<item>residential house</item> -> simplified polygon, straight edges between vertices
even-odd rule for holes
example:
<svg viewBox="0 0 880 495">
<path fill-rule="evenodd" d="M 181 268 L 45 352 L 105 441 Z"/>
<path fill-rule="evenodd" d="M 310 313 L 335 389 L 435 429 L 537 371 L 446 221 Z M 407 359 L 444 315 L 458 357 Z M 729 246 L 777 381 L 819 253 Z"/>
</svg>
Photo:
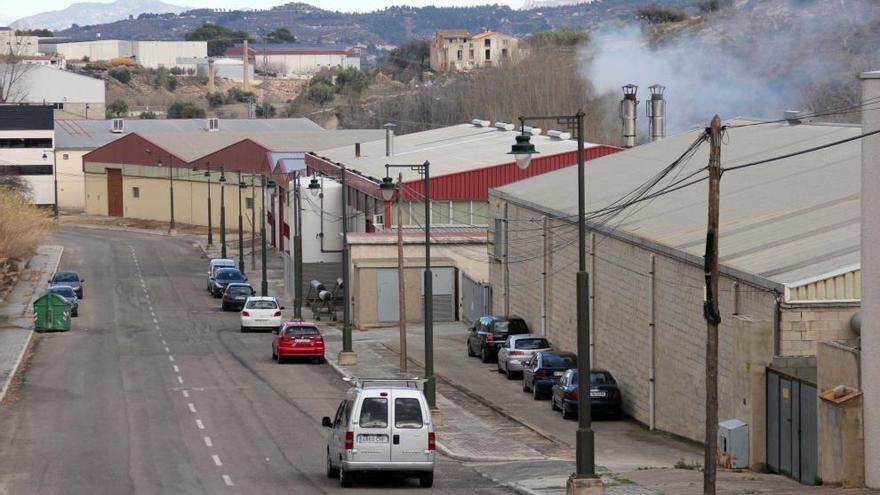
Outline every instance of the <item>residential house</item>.
<svg viewBox="0 0 880 495">
<path fill-rule="evenodd" d="M 440 30 L 436 33 L 431 45 L 430 61 L 432 69 L 438 72 L 457 71 L 496 66 L 517 61 L 520 55 L 518 38 L 493 31 L 486 31 L 473 35 L 464 30 Z"/>
</svg>

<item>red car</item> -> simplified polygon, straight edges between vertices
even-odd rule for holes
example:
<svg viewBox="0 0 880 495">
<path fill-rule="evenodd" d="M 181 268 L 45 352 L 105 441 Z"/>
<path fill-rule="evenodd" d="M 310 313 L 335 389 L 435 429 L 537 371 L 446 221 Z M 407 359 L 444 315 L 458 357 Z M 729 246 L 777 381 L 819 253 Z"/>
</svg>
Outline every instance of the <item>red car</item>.
<svg viewBox="0 0 880 495">
<path fill-rule="evenodd" d="M 323 338 L 317 326 L 310 322 L 295 321 L 284 323 L 272 343 L 272 358 L 277 360 L 280 365 L 288 358 L 310 358 L 319 363 L 324 363 L 325 346 Z"/>
</svg>

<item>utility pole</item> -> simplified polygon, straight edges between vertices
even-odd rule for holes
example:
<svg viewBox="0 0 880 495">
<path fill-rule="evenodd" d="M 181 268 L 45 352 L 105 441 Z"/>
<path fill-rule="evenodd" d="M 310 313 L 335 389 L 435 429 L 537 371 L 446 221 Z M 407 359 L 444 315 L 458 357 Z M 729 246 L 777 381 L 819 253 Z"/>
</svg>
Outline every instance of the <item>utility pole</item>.
<svg viewBox="0 0 880 495">
<path fill-rule="evenodd" d="M 225 225 L 226 227 L 225 206 L 225 185 L 226 181 L 224 168 L 221 164 L 220 171 L 220 177 L 218 181 L 221 187 L 221 196 L 220 219 L 220 232 L 221 254 L 221 258 L 226 259 L 227 253 Z"/>
<path fill-rule="evenodd" d="M 707 323 L 706 362 L 706 410 L 703 495 L 716 495 L 716 472 L 718 409 L 718 349 L 719 345 L 718 326 L 721 320 L 719 311 L 718 294 L 719 271 L 718 262 L 718 229 L 720 210 L 720 181 L 722 173 L 720 156 L 721 150 L 721 122 L 719 116 L 715 115 L 708 130 L 710 139 L 709 182 L 708 224 L 704 262 L 705 287 L 706 299 L 704 303 L 704 317 Z"/>
<path fill-rule="evenodd" d="M 302 304 L 303 300 L 302 289 L 303 282 L 302 263 L 302 244 L 301 189 L 299 173 L 296 173 L 295 177 L 294 200 L 294 244 L 293 248 L 294 254 L 294 270 L 295 274 L 294 301 L 294 318 L 298 319 L 302 319 Z"/>
<path fill-rule="evenodd" d="M 247 187 L 242 179 L 240 170 L 237 175 L 238 175 L 238 229 L 239 271 L 244 274 L 245 270 L 245 266 L 243 250 L 243 223 L 242 200 L 242 190 Z"/>
<path fill-rule="evenodd" d="M 405 301 L 406 297 L 404 267 L 403 222 L 402 208 L 403 182 L 403 178 L 402 173 L 399 173 L 397 195 L 397 236 L 398 258 L 399 311 L 400 351 L 400 372 L 403 373 L 407 372 L 406 315 L 406 306 Z"/>
<path fill-rule="evenodd" d="M 251 248 L 251 270 L 256 271 L 256 264 L 255 257 L 256 249 L 255 238 L 256 234 L 255 215 L 256 206 L 255 205 L 255 177 L 252 173 L 251 178 Z"/>
</svg>

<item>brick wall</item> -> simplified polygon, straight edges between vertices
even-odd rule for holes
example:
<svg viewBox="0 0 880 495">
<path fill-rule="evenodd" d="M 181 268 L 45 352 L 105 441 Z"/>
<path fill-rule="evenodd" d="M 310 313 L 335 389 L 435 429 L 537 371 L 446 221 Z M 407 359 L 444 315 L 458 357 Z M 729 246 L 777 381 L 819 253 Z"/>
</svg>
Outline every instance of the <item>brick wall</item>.
<svg viewBox="0 0 880 495">
<path fill-rule="evenodd" d="M 784 356 L 814 356 L 817 352 L 817 344 L 821 342 L 840 341 L 849 345 L 858 346 L 859 340 L 858 336 L 850 327 L 851 316 L 859 310 L 859 303 L 811 303 L 787 305 L 782 308 L 780 331 L 780 354 Z"/>
<path fill-rule="evenodd" d="M 596 233 L 595 250 L 587 265 L 594 264 L 593 321 L 595 367 L 609 369 L 622 385 L 625 412 L 646 424 L 650 415 L 649 394 L 650 338 L 648 289 L 651 251 L 632 243 Z M 703 439 L 705 346 L 706 324 L 702 314 L 703 274 L 701 267 L 655 253 L 655 412 L 657 428 L 699 441 Z M 543 303 L 546 299 L 546 334 L 555 347 L 566 350 L 576 350 L 576 326 L 575 276 L 577 269 L 577 227 L 554 219 L 545 223 L 540 214 L 513 204 L 507 204 L 509 294 L 505 294 L 505 263 L 492 263 L 490 270 L 495 308 L 503 309 L 505 296 L 509 299 L 511 313 L 522 316 L 536 333 L 541 331 Z M 751 382 L 743 377 L 751 372 L 753 355 L 736 351 L 738 340 L 749 338 L 744 333 L 734 338 L 734 290 L 738 291 L 738 314 L 763 323 L 764 328 L 771 328 L 775 309 L 775 295 L 763 289 L 742 284 L 737 287 L 732 279 L 722 277 L 720 284 L 720 307 L 721 311 L 719 377 L 721 419 L 738 418 L 752 423 L 748 390 Z M 492 213 L 504 216 L 504 204 L 492 197 Z M 772 340 L 761 341 L 765 351 L 762 359 L 768 361 L 772 355 Z"/>
</svg>

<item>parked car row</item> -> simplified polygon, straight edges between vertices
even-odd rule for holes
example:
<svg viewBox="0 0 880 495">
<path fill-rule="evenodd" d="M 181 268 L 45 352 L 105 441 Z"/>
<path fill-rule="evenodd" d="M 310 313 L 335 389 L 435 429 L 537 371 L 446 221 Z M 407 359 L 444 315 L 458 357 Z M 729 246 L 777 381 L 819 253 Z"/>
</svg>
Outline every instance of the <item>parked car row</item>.
<svg viewBox="0 0 880 495">
<path fill-rule="evenodd" d="M 495 360 L 498 372 L 510 380 L 521 377 L 522 392 L 531 393 L 535 400 L 550 399 L 552 410 L 561 412 L 564 419 L 577 417 L 578 407 L 577 354 L 553 349 L 551 343 L 544 337 L 532 334 L 524 320 L 517 317 L 483 316 L 470 328 L 467 340 L 467 354 L 471 357 L 478 356 L 484 364 Z M 608 371 L 593 369 L 590 373 L 590 411 L 605 412 L 616 418 L 621 415 L 621 392 L 614 378 Z"/>
<path fill-rule="evenodd" d="M 48 292 L 56 294 L 64 298 L 70 307 L 70 317 L 77 317 L 79 312 L 79 301 L 84 298 L 84 291 L 83 286 L 85 279 L 81 278 L 77 272 L 67 271 L 62 271 L 54 274 L 48 282 Z"/>
</svg>

